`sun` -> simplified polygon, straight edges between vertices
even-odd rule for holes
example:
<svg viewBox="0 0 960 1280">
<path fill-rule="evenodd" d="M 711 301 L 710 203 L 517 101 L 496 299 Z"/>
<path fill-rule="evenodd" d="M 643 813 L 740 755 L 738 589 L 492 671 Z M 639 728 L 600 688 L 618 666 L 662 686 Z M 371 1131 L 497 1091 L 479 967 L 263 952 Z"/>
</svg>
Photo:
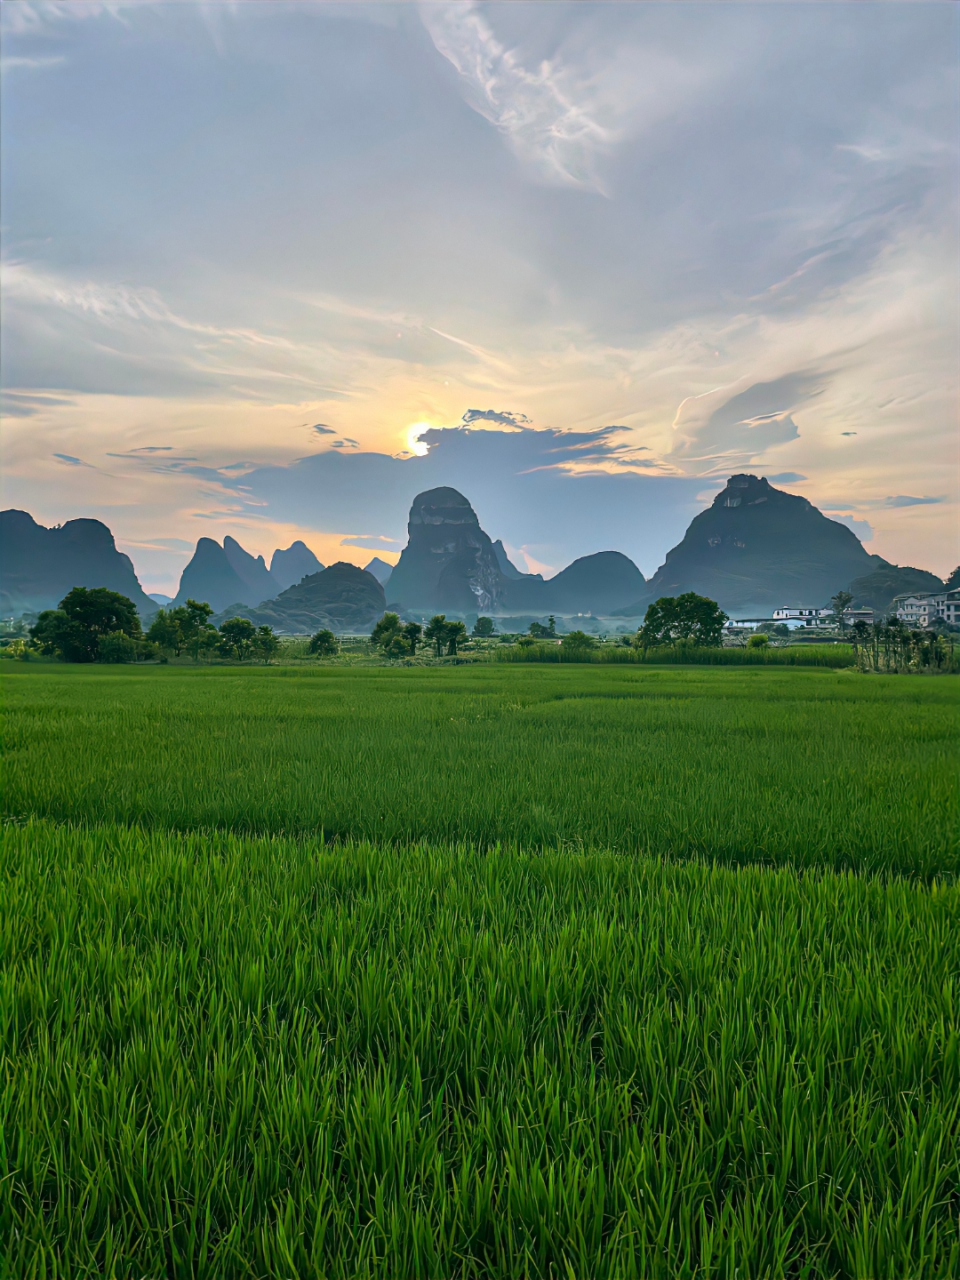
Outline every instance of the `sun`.
<svg viewBox="0 0 960 1280">
<path fill-rule="evenodd" d="M 433 428 L 434 424 L 426 422 L 417 422 L 410 425 L 407 430 L 407 449 L 416 456 L 426 456 L 428 452 L 428 445 L 419 438 L 424 432 Z"/>
</svg>

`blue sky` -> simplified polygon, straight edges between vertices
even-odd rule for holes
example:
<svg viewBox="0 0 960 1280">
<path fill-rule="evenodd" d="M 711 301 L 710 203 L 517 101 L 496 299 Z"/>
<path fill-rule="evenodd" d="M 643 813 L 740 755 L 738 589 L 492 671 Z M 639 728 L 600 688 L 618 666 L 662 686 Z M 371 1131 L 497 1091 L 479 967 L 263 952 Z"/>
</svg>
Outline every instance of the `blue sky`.
<svg viewBox="0 0 960 1280">
<path fill-rule="evenodd" d="M 92 514 L 109 522 L 151 590 L 172 586 L 197 536 L 232 534 L 257 553 L 302 537 L 325 562 L 399 551 L 409 499 L 431 484 L 455 483 L 525 566 L 551 572 L 578 555 L 616 547 L 650 574 L 727 473 L 745 469 L 766 475 L 852 525 L 873 552 L 944 572 L 957 563 L 958 9 L 952 4 L 37 4 L 3 3 L 2 161 L 4 504 L 25 507 L 46 523 Z"/>
</svg>

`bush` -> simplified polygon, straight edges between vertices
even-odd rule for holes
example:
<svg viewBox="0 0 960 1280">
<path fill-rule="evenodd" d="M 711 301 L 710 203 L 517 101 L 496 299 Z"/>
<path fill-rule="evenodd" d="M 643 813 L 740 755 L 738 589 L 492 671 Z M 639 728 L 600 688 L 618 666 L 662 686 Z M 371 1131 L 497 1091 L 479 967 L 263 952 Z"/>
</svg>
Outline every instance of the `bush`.
<svg viewBox="0 0 960 1280">
<path fill-rule="evenodd" d="M 750 636 L 747 643 L 747 648 L 753 650 L 763 649 L 769 647 L 769 639 L 767 635 L 762 633 L 757 633 Z"/>
<path fill-rule="evenodd" d="M 97 656 L 99 662 L 112 664 L 129 663 L 137 660 L 139 647 L 136 641 L 121 631 L 103 635 L 99 641 Z"/>
<path fill-rule="evenodd" d="M 339 651 L 339 643 L 333 632 L 327 629 L 321 629 L 311 637 L 308 646 L 308 653 L 323 657 L 335 656 Z"/>
</svg>

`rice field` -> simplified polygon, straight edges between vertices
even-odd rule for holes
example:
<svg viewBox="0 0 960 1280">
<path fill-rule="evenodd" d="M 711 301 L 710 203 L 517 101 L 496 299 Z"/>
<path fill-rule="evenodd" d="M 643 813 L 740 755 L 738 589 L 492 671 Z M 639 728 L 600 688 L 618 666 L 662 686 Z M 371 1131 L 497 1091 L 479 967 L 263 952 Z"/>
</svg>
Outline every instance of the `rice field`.
<svg viewBox="0 0 960 1280">
<path fill-rule="evenodd" d="M 5 816 L 0 914 L 0 1277 L 741 1277 L 948 1277 L 960 1271 L 960 893 L 957 884 L 959 698 L 951 678 L 862 677 L 843 670 L 516 666 L 433 669 L 18 669 L 4 676 Z"/>
</svg>

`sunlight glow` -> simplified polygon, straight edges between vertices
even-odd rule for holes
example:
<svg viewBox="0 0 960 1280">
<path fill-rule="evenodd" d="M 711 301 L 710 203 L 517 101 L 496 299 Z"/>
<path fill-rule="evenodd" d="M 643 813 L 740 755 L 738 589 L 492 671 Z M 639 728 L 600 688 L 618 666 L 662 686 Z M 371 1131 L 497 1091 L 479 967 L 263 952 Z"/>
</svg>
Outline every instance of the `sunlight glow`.
<svg viewBox="0 0 960 1280">
<path fill-rule="evenodd" d="M 408 450 L 416 456 L 426 456 L 428 452 L 428 445 L 419 439 L 420 435 L 435 425 L 430 423 L 421 421 L 412 424 L 408 427 L 406 441 Z"/>
</svg>

